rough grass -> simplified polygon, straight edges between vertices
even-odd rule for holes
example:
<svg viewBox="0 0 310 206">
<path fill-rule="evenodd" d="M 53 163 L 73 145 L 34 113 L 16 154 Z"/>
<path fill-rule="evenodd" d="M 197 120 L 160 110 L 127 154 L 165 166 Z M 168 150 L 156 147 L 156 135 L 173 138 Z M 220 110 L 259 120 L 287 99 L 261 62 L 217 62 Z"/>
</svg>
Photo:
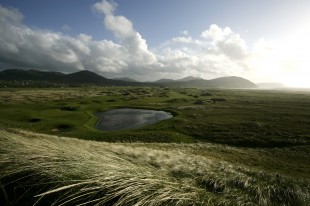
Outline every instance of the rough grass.
<svg viewBox="0 0 310 206">
<path fill-rule="evenodd" d="M 210 142 L 239 146 L 267 148 L 284 147 L 295 145 L 310 145 L 310 139 L 310 93 L 306 91 L 270 91 L 248 90 L 206 90 L 190 88 L 124 87 L 98 87 L 90 88 L 22 89 L 18 88 L 12 89 L 0 89 L 0 125 L 5 128 L 12 127 L 26 129 L 35 132 L 93 140 L 112 142 L 193 142 L 201 141 Z M 153 125 L 138 129 L 118 132 L 110 132 L 98 131 L 94 129 L 97 119 L 94 113 L 120 107 L 162 110 L 172 112 L 175 117 Z M 69 129 L 64 129 L 58 125 L 67 125 Z"/>
<path fill-rule="evenodd" d="M 298 178 L 284 175 L 280 173 L 273 173 L 247 166 L 236 161 L 228 161 L 216 156 L 222 153 L 236 154 L 235 151 L 243 152 L 245 156 L 251 153 L 237 148 L 212 144 L 137 144 L 105 143 L 32 133 L 18 130 L 2 130 L 0 132 L 0 157 L 1 205 L 267 205 L 308 205 L 310 201 L 310 182 L 308 178 Z M 309 148 L 303 148 L 305 157 L 309 159 Z"/>
</svg>

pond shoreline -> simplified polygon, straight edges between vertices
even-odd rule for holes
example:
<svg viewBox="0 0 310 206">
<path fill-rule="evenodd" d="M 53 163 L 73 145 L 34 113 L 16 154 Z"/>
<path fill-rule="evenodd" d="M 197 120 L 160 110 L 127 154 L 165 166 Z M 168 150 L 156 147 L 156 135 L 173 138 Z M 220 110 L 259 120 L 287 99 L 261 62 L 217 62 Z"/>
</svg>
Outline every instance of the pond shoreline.
<svg viewBox="0 0 310 206">
<path fill-rule="evenodd" d="M 99 119 L 95 127 L 97 130 L 106 131 L 115 131 L 120 130 L 135 129 L 154 124 L 158 122 L 172 118 L 173 116 L 171 113 L 163 111 L 151 110 L 142 109 L 126 108 L 120 108 L 118 109 L 114 109 L 104 112 L 98 112 L 95 114 Z"/>
</svg>

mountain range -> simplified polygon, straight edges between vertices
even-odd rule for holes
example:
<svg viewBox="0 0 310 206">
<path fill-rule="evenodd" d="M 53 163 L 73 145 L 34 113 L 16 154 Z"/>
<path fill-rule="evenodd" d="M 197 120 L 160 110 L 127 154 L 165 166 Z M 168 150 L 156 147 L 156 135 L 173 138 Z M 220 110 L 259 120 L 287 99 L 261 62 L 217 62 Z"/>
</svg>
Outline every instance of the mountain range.
<svg viewBox="0 0 310 206">
<path fill-rule="evenodd" d="M 202 80 L 204 79 L 197 77 L 189 76 L 181 79 L 175 80 L 171 79 L 167 79 L 163 78 L 165 79 L 160 79 L 154 82 L 157 83 L 164 83 L 179 82 L 185 82 L 195 80 Z"/>
<path fill-rule="evenodd" d="M 109 79 L 99 75 L 93 72 L 86 70 L 79 71 L 74 73 L 66 74 L 58 72 L 53 72 L 34 70 L 8 69 L 10 70 L 5 70 L 0 73 L 0 80 L 7 81 L 27 81 L 40 82 L 58 84 L 63 84 L 71 86 L 75 86 L 91 84 L 93 85 L 116 86 L 144 86 L 146 83 L 139 82 L 135 82 L 113 79 Z"/>
<path fill-rule="evenodd" d="M 228 77 L 224 77 L 208 80 L 203 79 L 196 77 L 189 76 L 178 80 L 166 79 L 161 79 L 154 82 L 139 82 L 128 77 L 115 79 L 109 79 L 87 70 L 85 70 L 69 74 L 65 74 L 60 72 L 53 72 L 34 70 L 9 69 L 0 72 L 0 80 L 7 82 L 11 82 L 13 81 L 18 82 L 23 81 L 42 82 L 46 82 L 56 84 L 62 84 L 74 86 L 87 85 L 85 84 L 108 86 L 150 86 L 185 87 L 190 87 L 207 88 L 211 87 L 218 88 L 256 88 L 257 86 L 252 82 L 246 79 L 239 77 L 232 76 Z"/>
</svg>

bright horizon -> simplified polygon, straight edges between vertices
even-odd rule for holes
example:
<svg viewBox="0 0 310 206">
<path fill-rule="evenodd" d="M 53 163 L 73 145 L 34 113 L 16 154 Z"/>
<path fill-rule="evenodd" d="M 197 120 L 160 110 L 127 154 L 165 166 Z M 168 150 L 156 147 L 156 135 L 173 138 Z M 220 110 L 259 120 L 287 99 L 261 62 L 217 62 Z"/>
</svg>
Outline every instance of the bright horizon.
<svg viewBox="0 0 310 206">
<path fill-rule="evenodd" d="M 142 81 L 151 81 L 163 78 L 179 79 L 188 76 L 193 76 L 210 79 L 226 76 L 239 76 L 250 80 L 256 83 L 276 82 L 292 87 L 310 88 L 310 60 L 309 56 L 310 52 L 310 2 L 305 0 L 289 1 L 261 1 L 245 2 L 240 0 L 232 1 L 225 1 L 199 0 L 195 1 L 183 0 L 171 0 L 145 1 L 141 0 L 89 1 L 84 0 L 78 1 L 69 0 L 59 3 L 49 0 L 44 1 L 34 0 L 25 1 L 11 0 L 0 0 L 0 70 L 16 67 L 65 72 L 75 72 L 81 70 L 89 70 L 109 78 L 128 77 Z"/>
</svg>

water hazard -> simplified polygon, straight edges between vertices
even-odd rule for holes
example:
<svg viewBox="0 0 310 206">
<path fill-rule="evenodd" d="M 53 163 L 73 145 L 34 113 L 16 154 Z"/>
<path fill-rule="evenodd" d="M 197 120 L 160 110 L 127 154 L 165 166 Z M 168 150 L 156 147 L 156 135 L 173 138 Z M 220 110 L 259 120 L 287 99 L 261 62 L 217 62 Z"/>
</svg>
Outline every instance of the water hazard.
<svg viewBox="0 0 310 206">
<path fill-rule="evenodd" d="M 115 109 L 104 112 L 100 112 L 96 113 L 96 115 L 99 119 L 99 120 L 96 126 L 96 129 L 101 130 L 122 130 L 138 128 L 156 123 L 160 121 L 168 119 L 173 117 L 170 113 L 162 111 L 149 110 L 137 109 L 126 108 L 123 108 L 119 109 Z"/>
</svg>

